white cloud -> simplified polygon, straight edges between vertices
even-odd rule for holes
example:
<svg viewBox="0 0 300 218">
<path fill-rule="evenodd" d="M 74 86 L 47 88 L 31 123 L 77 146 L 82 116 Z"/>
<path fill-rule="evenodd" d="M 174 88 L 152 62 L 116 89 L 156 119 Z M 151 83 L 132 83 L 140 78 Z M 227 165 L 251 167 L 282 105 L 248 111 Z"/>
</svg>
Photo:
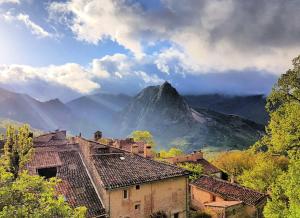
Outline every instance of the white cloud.
<svg viewBox="0 0 300 218">
<path fill-rule="evenodd" d="M 128 80 L 149 85 L 150 84 L 158 84 L 164 81 L 155 74 L 149 74 L 139 69 L 143 65 L 138 65 L 137 59 L 129 57 L 123 54 L 115 54 L 110 56 L 108 55 L 98 59 L 93 59 L 87 68 L 75 63 L 68 63 L 61 65 L 52 65 L 44 67 L 35 67 L 24 65 L 0 65 L 0 83 L 7 84 L 27 85 L 36 81 L 42 81 L 50 85 L 53 84 L 70 89 L 77 93 L 86 94 L 100 88 L 100 83 L 116 83 Z"/>
<path fill-rule="evenodd" d="M 2 4 L 9 3 L 16 4 L 20 4 L 20 0 L 0 0 L 0 6 Z"/>
<path fill-rule="evenodd" d="M 30 30 L 33 35 L 35 35 L 40 38 L 47 38 L 55 37 L 55 35 L 51 33 L 48 32 L 40 26 L 32 21 L 30 19 L 29 15 L 21 13 L 14 15 L 10 12 L 5 12 L 7 13 L 2 14 L 2 18 L 6 21 L 8 22 L 17 21 L 21 22 Z"/>
<path fill-rule="evenodd" d="M 138 71 L 134 72 L 138 77 L 142 78 L 143 81 L 147 84 L 160 84 L 164 82 L 164 80 L 158 77 L 156 74 L 150 75 L 143 71 Z"/>
<path fill-rule="evenodd" d="M 172 47 L 162 51 L 156 55 L 155 60 L 154 62 L 159 70 L 169 75 L 170 74 L 175 73 L 184 75 L 186 73 L 198 72 L 200 70 L 199 67 L 196 62 L 193 62 L 191 57 L 188 56 L 185 52 L 180 50 L 173 47 Z"/>
<path fill-rule="evenodd" d="M 23 65 L 4 65 L 0 66 L 0 82 L 7 84 L 25 84 L 33 81 L 38 80 L 44 81 L 50 84 L 52 83 L 69 88 L 79 93 L 88 93 L 92 91 L 97 88 L 100 88 L 100 84 L 92 81 L 91 74 L 79 65 L 74 63 L 68 63 L 60 66 L 51 65 L 47 67 L 43 67 L 37 68 L 29 66 Z"/>
<path fill-rule="evenodd" d="M 67 15 L 69 12 L 75 15 L 74 19 L 68 22 L 69 26 L 76 35 L 79 40 L 81 40 L 96 44 L 104 39 L 108 37 L 129 49 L 135 52 L 136 55 L 140 57 L 142 56 L 142 49 L 140 43 L 131 36 L 131 28 L 127 24 L 126 20 L 131 18 L 129 18 L 118 16 L 119 12 L 117 7 L 118 3 L 114 1 L 109 0 L 105 0 L 97 1 L 99 0 L 86 1 L 74 0 L 76 1 L 60 2 L 54 2 L 50 4 L 49 9 L 50 13 L 50 17 L 54 18 L 60 17 L 65 22 L 67 18 L 62 18 L 57 14 Z M 124 10 L 131 10 L 128 8 L 124 8 Z"/>
<path fill-rule="evenodd" d="M 194 66 L 197 66 L 198 72 L 192 71 L 190 73 L 204 73 L 202 72 L 254 69 L 268 71 L 278 74 L 286 70 L 290 64 L 290 60 L 299 54 L 300 46 L 299 40 L 300 34 L 300 11 L 300 1 L 264 0 L 254 0 L 246 3 L 242 0 L 205 0 L 201 1 L 185 0 L 180 1 L 174 0 L 161 0 L 161 7 L 154 10 L 135 1 L 87 0 L 70 0 L 66 2 L 54 2 L 50 4 L 49 11 L 52 16 L 58 17 L 66 22 L 78 39 L 92 43 L 96 43 L 108 37 L 129 49 L 138 57 L 143 56 L 143 46 L 150 44 L 159 40 L 168 40 L 180 47 L 189 58 L 181 61 L 188 61 L 185 65 L 190 66 L 190 57 Z M 157 64 L 165 72 L 170 71 L 165 63 Z"/>
</svg>

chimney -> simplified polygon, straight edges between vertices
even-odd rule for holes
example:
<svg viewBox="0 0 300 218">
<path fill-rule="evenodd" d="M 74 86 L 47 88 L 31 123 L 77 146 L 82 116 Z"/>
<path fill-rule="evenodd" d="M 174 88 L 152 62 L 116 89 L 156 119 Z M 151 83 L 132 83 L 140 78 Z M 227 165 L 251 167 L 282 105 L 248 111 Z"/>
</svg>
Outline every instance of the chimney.
<svg viewBox="0 0 300 218">
<path fill-rule="evenodd" d="M 149 145 L 145 144 L 144 147 L 144 157 L 147 158 L 152 158 L 153 156 L 152 148 L 151 145 Z"/>
<path fill-rule="evenodd" d="M 102 132 L 100 131 L 96 131 L 94 134 L 94 140 L 97 141 L 102 138 Z"/>
<path fill-rule="evenodd" d="M 197 150 L 199 151 L 194 151 L 191 155 L 191 160 L 195 162 L 200 159 L 203 159 L 203 154 L 201 150 Z"/>
<path fill-rule="evenodd" d="M 133 144 L 132 146 L 131 144 L 131 153 L 134 154 L 138 154 L 139 152 L 139 148 L 137 144 Z"/>
<path fill-rule="evenodd" d="M 33 138 L 33 132 L 29 132 L 28 136 L 29 138 Z"/>
<path fill-rule="evenodd" d="M 134 143 L 134 139 L 132 138 L 127 138 L 126 137 L 125 142 L 130 144 Z"/>
</svg>

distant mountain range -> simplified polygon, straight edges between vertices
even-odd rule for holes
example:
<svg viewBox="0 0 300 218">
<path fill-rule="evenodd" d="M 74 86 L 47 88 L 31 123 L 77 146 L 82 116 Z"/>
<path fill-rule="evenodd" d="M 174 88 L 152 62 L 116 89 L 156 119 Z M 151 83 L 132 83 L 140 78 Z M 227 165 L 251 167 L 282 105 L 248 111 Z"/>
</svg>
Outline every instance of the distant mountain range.
<svg viewBox="0 0 300 218">
<path fill-rule="evenodd" d="M 166 82 L 160 86 L 150 86 L 141 91 L 137 96 L 133 97 L 121 94 L 117 95 L 99 93 L 94 95 L 83 96 L 63 104 L 59 99 L 41 102 L 25 94 L 14 93 L 0 88 L 0 117 L 24 123 L 28 123 L 34 128 L 45 131 L 59 129 L 68 129 L 72 135 L 81 133 L 90 138 L 95 130 L 102 130 L 105 135 L 111 137 L 126 137 L 131 131 L 136 129 L 149 130 L 153 133 L 160 145 L 165 147 L 173 145 L 181 146 L 188 151 L 205 147 L 220 149 L 239 149 L 247 147 L 257 140 L 263 132 L 263 127 L 249 120 L 252 119 L 264 124 L 264 118 L 258 120 L 260 112 L 264 110 L 263 97 L 255 96 L 249 96 L 231 97 L 216 95 L 180 96 L 176 89 Z M 241 118 L 238 115 L 249 119 Z M 236 115 L 226 115 L 226 113 Z"/>
<path fill-rule="evenodd" d="M 227 114 L 232 114 L 240 116 L 256 122 L 262 124 L 266 124 L 269 118 L 268 114 L 265 109 L 266 101 L 266 97 L 263 95 L 238 96 L 234 96 L 215 94 L 208 94 L 206 95 L 190 95 L 184 96 L 185 99 L 190 106 L 196 108 L 203 108 L 222 113 Z"/>
</svg>

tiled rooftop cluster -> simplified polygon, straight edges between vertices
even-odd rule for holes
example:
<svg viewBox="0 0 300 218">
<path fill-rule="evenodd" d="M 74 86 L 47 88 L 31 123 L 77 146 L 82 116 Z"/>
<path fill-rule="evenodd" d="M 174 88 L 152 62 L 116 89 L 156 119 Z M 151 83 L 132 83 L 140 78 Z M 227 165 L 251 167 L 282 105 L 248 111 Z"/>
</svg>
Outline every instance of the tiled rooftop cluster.
<svg viewBox="0 0 300 218">
<path fill-rule="evenodd" d="M 202 175 L 196 180 L 192 183 L 192 184 L 201 189 L 217 195 L 221 197 L 226 200 L 233 201 L 241 201 L 249 205 L 255 206 L 256 205 L 263 199 L 267 196 L 266 195 L 262 193 L 253 190 L 234 183 L 232 183 L 213 177 L 208 176 L 206 175 Z"/>
<path fill-rule="evenodd" d="M 110 189 L 127 186 L 169 178 L 179 176 L 188 175 L 189 173 L 185 170 L 176 166 L 159 162 L 152 160 L 136 155 L 125 152 L 123 153 L 119 153 L 99 155 L 94 155 L 93 158 L 96 168 L 104 184 L 105 188 Z"/>
</svg>

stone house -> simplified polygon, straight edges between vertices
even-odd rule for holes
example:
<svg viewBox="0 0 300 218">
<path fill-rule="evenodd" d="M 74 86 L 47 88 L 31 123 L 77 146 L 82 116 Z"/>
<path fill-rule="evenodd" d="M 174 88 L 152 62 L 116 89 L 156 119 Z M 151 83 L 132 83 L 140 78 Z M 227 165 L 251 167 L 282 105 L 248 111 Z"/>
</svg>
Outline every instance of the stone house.
<svg viewBox="0 0 300 218">
<path fill-rule="evenodd" d="M 153 160 L 147 157 L 147 152 L 143 155 L 132 152 L 125 151 L 111 146 L 103 145 L 92 140 L 88 140 L 81 137 L 73 137 L 67 140 L 65 131 L 58 131 L 34 138 L 34 144 L 35 150 L 32 161 L 27 166 L 30 173 L 39 175 L 49 178 L 56 176 L 62 180 L 57 189 L 58 193 L 62 194 L 71 206 L 84 206 L 88 208 L 88 217 L 111 217 L 115 218 L 128 217 L 148 217 L 153 213 L 159 211 L 164 211 L 170 217 L 186 217 L 189 209 L 189 202 L 188 191 L 189 189 L 188 178 L 189 173 L 185 170 L 170 164 L 162 163 Z"/>
<path fill-rule="evenodd" d="M 239 217 L 248 218 L 256 217 L 258 218 L 262 217 L 262 211 L 267 199 L 267 195 L 248 188 L 242 186 L 235 183 L 231 183 L 217 178 L 205 175 L 201 175 L 198 179 L 194 181 L 190 184 L 191 200 L 191 207 L 196 210 L 205 211 L 211 211 L 214 218 L 241 218 Z"/>
</svg>

